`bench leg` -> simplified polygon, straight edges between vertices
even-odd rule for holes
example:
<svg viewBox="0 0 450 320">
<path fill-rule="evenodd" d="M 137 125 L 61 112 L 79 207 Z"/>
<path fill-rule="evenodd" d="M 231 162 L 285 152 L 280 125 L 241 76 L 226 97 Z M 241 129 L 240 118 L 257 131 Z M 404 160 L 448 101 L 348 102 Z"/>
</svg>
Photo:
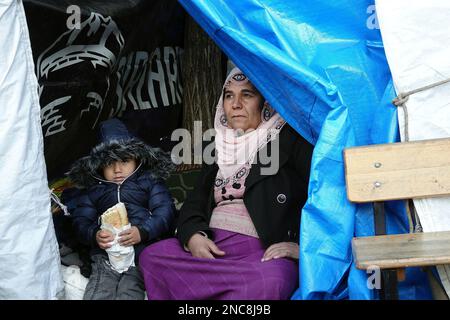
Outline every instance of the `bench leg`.
<svg viewBox="0 0 450 320">
<path fill-rule="evenodd" d="M 397 286 L 397 270 L 395 269 L 385 269 L 387 270 L 382 270 L 381 274 L 382 282 L 380 292 L 379 292 L 381 301 L 382 300 L 397 300 L 399 299 Z"/>
<path fill-rule="evenodd" d="M 393 269 L 387 269 L 381 271 L 381 281 L 382 279 L 381 288 L 379 294 L 381 300 L 398 300 L 397 279 L 397 270 Z M 384 202 L 373 202 L 374 212 L 374 217 L 375 235 L 386 235 L 386 220 L 384 206 Z"/>
</svg>

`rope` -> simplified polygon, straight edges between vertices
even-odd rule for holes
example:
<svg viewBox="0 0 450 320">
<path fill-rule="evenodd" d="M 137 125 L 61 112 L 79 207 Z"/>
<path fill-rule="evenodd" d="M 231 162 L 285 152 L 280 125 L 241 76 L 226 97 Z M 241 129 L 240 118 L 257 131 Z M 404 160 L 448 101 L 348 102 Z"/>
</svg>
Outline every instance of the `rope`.
<svg viewBox="0 0 450 320">
<path fill-rule="evenodd" d="M 408 110 L 406 106 L 406 103 L 411 95 L 437 87 L 450 82 L 450 78 L 425 86 L 406 92 L 399 93 L 397 97 L 392 100 L 392 102 L 395 106 L 403 108 L 404 118 L 404 133 L 405 141 L 408 142 L 409 140 L 409 119 Z M 415 224 L 413 227 L 413 222 L 412 215 L 409 204 L 409 199 L 406 202 L 406 208 L 408 220 L 410 228 L 410 233 L 415 232 L 422 232 L 422 227 L 420 223 L 419 218 L 414 207 L 413 207 L 415 219 L 414 218 Z"/>
<path fill-rule="evenodd" d="M 409 96 L 416 93 L 428 90 L 430 89 L 450 82 L 450 78 L 425 86 L 409 91 L 404 93 L 400 93 L 392 102 L 394 105 L 398 106 L 402 105 L 407 101 Z"/>
<path fill-rule="evenodd" d="M 408 115 L 408 111 L 406 105 L 407 100 L 408 102 L 409 96 L 410 96 L 416 93 L 428 90 L 442 85 L 450 82 L 450 78 L 425 86 L 406 92 L 403 92 L 399 93 L 397 97 L 392 100 L 392 102 L 395 106 L 403 108 L 404 114 L 405 128 L 404 133 L 405 137 L 405 141 L 409 141 L 409 130 Z"/>
<path fill-rule="evenodd" d="M 67 206 L 64 205 L 58 197 L 53 191 L 53 189 L 51 189 L 50 192 L 50 196 L 53 201 L 63 210 L 65 216 L 69 216 L 70 214 L 67 209 Z"/>
</svg>

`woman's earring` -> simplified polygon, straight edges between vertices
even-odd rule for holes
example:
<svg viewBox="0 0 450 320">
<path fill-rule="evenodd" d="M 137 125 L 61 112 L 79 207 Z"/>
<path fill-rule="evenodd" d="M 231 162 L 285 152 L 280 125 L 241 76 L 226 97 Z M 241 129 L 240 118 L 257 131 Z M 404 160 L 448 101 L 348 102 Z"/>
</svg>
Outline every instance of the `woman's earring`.
<svg viewBox="0 0 450 320">
<path fill-rule="evenodd" d="M 227 119 L 225 115 L 222 115 L 220 118 L 220 123 L 225 126 L 227 126 Z"/>
<path fill-rule="evenodd" d="M 267 104 L 269 103 L 265 102 L 264 105 L 262 112 L 262 116 L 264 121 L 268 121 L 272 116 L 273 115 L 272 110 L 272 108 Z"/>
</svg>

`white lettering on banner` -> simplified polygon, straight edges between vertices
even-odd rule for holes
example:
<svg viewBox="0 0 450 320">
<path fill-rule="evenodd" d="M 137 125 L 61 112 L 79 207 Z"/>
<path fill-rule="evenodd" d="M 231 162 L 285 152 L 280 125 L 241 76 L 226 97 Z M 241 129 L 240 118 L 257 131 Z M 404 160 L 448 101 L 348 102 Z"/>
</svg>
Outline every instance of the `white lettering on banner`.
<svg viewBox="0 0 450 320">
<path fill-rule="evenodd" d="M 183 89 L 179 80 L 180 60 L 181 48 L 165 47 L 161 49 L 157 47 L 150 57 L 147 52 L 140 51 L 131 53 L 119 61 L 119 67 L 117 72 L 118 80 L 118 85 L 116 89 L 116 94 L 118 98 L 118 104 L 113 113 L 114 115 L 121 114 L 127 107 L 129 102 L 134 110 L 143 110 L 162 107 L 179 104 L 182 102 L 182 95 Z"/>
<path fill-rule="evenodd" d="M 86 101 L 88 105 L 76 106 L 81 108 L 80 117 L 92 112 L 96 113 L 87 118 L 96 119 L 93 125 L 89 124 L 94 129 L 103 108 L 103 103 L 109 90 L 109 73 L 113 68 L 120 53 L 124 46 L 124 39 L 116 24 L 111 17 L 105 17 L 97 13 L 91 13 L 89 17 L 78 26 L 70 16 L 66 23 L 69 30 L 60 35 L 51 45 L 40 54 L 36 62 L 37 76 L 39 84 L 39 95 L 43 104 L 48 102 L 44 100 L 47 92 L 51 92 L 52 97 L 55 93 L 63 98 L 56 97 L 41 110 L 43 131 L 48 126 L 45 135 L 47 137 L 65 130 L 64 124 L 71 119 L 61 120 L 63 115 L 58 113 L 55 107 L 66 102 L 72 97 L 73 93 L 71 86 L 76 86 L 81 87 L 78 81 L 74 81 L 70 78 L 73 73 L 66 70 L 82 63 L 93 72 L 105 73 L 105 81 L 107 85 L 103 88 L 96 88 L 97 92 L 91 92 L 92 88 L 88 88 L 87 92 L 79 93 L 79 95 L 87 97 Z M 72 12 L 75 19 L 79 9 L 76 5 L 67 8 L 67 13 Z M 53 80 L 59 79 L 58 91 L 50 89 L 55 87 Z M 79 31 L 84 29 L 86 32 Z"/>
<path fill-rule="evenodd" d="M 157 72 L 153 72 L 152 69 L 149 73 L 149 84 L 150 94 L 153 95 L 155 94 L 155 85 L 154 81 L 159 85 L 159 89 L 160 89 L 163 106 L 167 106 L 169 103 L 167 95 L 167 90 L 164 77 L 164 70 L 161 62 L 161 54 L 159 48 L 154 51 L 154 52 L 152 56 L 152 61 L 154 57 L 157 68 Z"/>
<path fill-rule="evenodd" d="M 112 107 L 108 117 L 120 116 L 127 107 L 137 110 L 165 107 L 182 103 L 182 86 L 179 78 L 182 49 L 178 47 L 167 47 L 157 48 L 152 52 L 139 51 L 130 53 L 117 61 L 125 45 L 125 41 L 117 25 L 111 17 L 105 17 L 101 14 L 92 12 L 87 20 L 81 21 L 81 9 L 74 5 L 67 8 L 68 17 L 66 24 L 68 29 L 62 34 L 46 49 L 39 56 L 36 63 L 36 71 L 39 84 L 39 94 L 42 104 L 48 104 L 41 112 L 45 117 L 44 122 L 47 126 L 46 137 L 65 130 L 64 123 L 73 119 L 61 120 L 68 115 L 64 112 L 59 112 L 55 109 L 61 102 L 61 96 L 70 97 L 74 95 L 73 88 L 79 86 L 77 95 L 87 97 L 85 105 L 80 106 L 80 118 L 85 118 L 83 122 L 95 118 L 95 123 L 89 123 L 90 128 L 94 129 L 100 117 L 109 92 L 112 70 L 116 69 L 117 84 L 115 91 L 117 100 L 110 103 Z M 91 71 L 104 76 L 94 88 L 84 86 L 70 79 L 72 72 L 67 72 L 67 68 L 71 68 L 82 63 L 89 68 L 86 63 L 90 63 Z M 46 101 L 49 91 L 54 101 Z M 58 85 L 58 93 L 51 89 Z M 53 79 L 58 79 L 59 85 Z"/>
<path fill-rule="evenodd" d="M 119 71 L 123 69 L 127 64 L 127 62 L 125 58 L 121 58 L 119 62 L 119 66 L 117 71 L 116 73 L 118 81 L 116 88 L 117 101 L 117 105 L 116 108 L 112 108 L 109 117 L 110 118 L 116 115 L 121 113 L 121 112 L 126 106 L 126 101 L 125 97 L 123 93 L 123 88 L 121 84 L 123 81 L 122 79 L 127 77 L 127 75 L 120 72 Z M 126 72 L 129 72 L 129 69 L 126 69 Z"/>
<path fill-rule="evenodd" d="M 64 126 L 67 120 L 59 120 L 62 116 L 58 114 L 59 110 L 58 106 L 62 105 L 71 99 L 71 96 L 66 96 L 55 100 L 51 102 L 41 109 L 41 125 L 44 130 L 46 126 L 48 128 L 45 132 L 45 137 L 49 136 L 67 129 Z"/>
<path fill-rule="evenodd" d="M 145 81 L 147 72 L 147 68 L 143 67 L 142 69 L 141 67 L 141 72 L 139 77 L 139 81 L 136 90 L 137 107 L 138 106 L 142 109 L 150 109 L 151 107 L 150 102 L 148 101 L 143 100 L 142 95 L 143 88 Z M 145 56 L 145 61 L 147 64 L 148 60 L 148 56 L 147 52 L 138 52 L 137 54 L 139 53 L 144 56 Z"/>
<path fill-rule="evenodd" d="M 165 47 L 164 50 L 164 61 L 166 65 L 169 85 L 170 86 L 172 101 L 175 104 L 182 101 L 181 94 L 180 90 L 176 90 L 175 85 L 177 84 L 178 78 L 178 70 L 174 60 L 171 64 L 171 59 L 176 59 L 176 54 L 173 48 L 171 47 Z"/>
<path fill-rule="evenodd" d="M 103 108 L 103 100 L 102 96 L 95 92 L 89 92 L 86 96 L 92 100 L 87 108 L 83 109 L 80 114 L 80 118 L 82 118 L 84 113 L 89 113 L 92 107 L 98 110 L 97 115 L 96 121 L 94 123 L 92 127 L 92 129 L 94 128 L 100 116 L 101 112 Z"/>
<path fill-rule="evenodd" d="M 380 29 L 376 12 L 376 7 L 377 6 L 373 5 L 368 6 L 366 13 L 370 15 L 367 19 L 366 25 L 368 29 L 372 30 L 375 29 Z"/>
<path fill-rule="evenodd" d="M 136 86 L 136 85 L 139 81 L 140 75 L 144 69 L 145 65 L 140 63 L 142 60 L 147 61 L 148 59 L 148 54 L 145 52 L 136 52 L 135 57 L 136 64 L 132 65 L 131 66 L 132 73 L 130 78 L 130 82 L 128 84 L 129 90 L 125 92 L 126 96 L 130 101 L 134 108 L 134 109 L 138 109 L 138 106 L 135 99 L 134 98 L 134 92 L 133 92 Z"/>
</svg>

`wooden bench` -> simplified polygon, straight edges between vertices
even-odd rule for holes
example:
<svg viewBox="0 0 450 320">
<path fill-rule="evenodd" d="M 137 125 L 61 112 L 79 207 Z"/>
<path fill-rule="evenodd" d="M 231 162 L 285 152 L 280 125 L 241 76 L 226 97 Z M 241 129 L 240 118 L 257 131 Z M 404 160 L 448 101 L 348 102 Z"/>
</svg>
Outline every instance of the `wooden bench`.
<svg viewBox="0 0 450 320">
<path fill-rule="evenodd" d="M 375 236 L 369 237 L 357 237 L 352 240 L 353 255 L 358 269 L 365 270 L 375 267 L 382 269 L 380 299 L 398 299 L 397 280 L 401 280 L 404 276 L 404 268 L 431 266 L 442 264 L 450 264 L 450 232 L 415 233 L 395 235 L 386 235 L 384 201 L 390 200 L 413 199 L 450 195 L 450 139 L 431 140 L 397 143 L 349 148 L 344 150 L 345 172 L 348 200 L 358 203 L 374 202 Z"/>
</svg>

